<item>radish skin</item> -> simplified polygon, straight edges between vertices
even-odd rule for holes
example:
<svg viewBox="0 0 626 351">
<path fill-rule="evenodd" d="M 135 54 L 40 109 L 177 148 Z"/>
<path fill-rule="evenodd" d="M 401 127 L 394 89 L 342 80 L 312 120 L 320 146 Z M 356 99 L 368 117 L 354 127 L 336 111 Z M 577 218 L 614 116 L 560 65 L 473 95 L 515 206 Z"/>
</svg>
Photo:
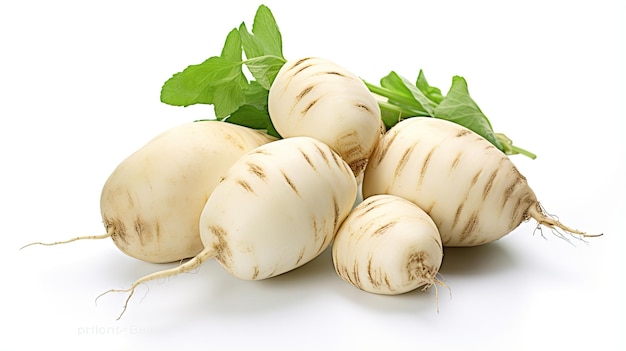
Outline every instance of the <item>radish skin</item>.
<svg viewBox="0 0 626 351">
<path fill-rule="evenodd" d="M 275 141 L 256 148 L 245 155 L 234 164 L 224 179 L 215 189 L 206 203 L 199 221 L 201 239 L 205 249 L 186 263 L 172 269 L 157 272 L 139 279 L 129 289 L 112 291 L 130 292 L 126 304 L 138 285 L 156 279 L 160 279 L 191 271 L 206 261 L 215 258 L 229 273 L 238 278 L 248 280 L 261 280 L 285 273 L 306 263 L 316 257 L 330 245 L 340 225 L 350 212 L 357 195 L 357 186 L 355 178 L 349 166 L 328 146 L 312 138 L 306 137 L 295 137 Z"/>
<path fill-rule="evenodd" d="M 268 100 L 268 110 L 273 125 L 282 137 L 305 136 L 314 137 L 330 146 L 349 164 L 355 176 L 361 174 L 380 136 L 382 123 L 380 115 L 380 109 L 376 99 L 363 82 L 355 75 L 337 64 L 321 58 L 309 57 L 286 62 L 278 73 L 269 91 Z"/>
<path fill-rule="evenodd" d="M 355 207 L 343 223 L 336 235 L 332 248 L 332 255 L 335 271 L 343 280 L 364 291 L 377 294 L 394 295 L 405 293 L 421 287 L 425 290 L 436 284 L 444 285 L 437 278 L 443 257 L 443 252 L 440 234 L 433 220 L 421 209 L 411 202 L 396 196 L 383 194 L 369 197 Z"/>
<path fill-rule="evenodd" d="M 364 175 L 363 186 L 363 198 L 378 194 L 391 194 L 402 197 L 416 204 L 430 215 L 439 229 L 444 246 L 476 246 L 494 241 L 509 233 L 524 221 L 532 218 L 542 225 L 561 231 L 586 236 L 590 235 L 564 225 L 557 220 L 548 216 L 543 212 L 535 194 L 523 176 L 508 157 L 486 140 L 463 126 L 445 120 L 426 117 L 413 117 L 402 121 L 388 131 L 382 139 L 372 157 Z"/>
<path fill-rule="evenodd" d="M 161 133 L 120 163 L 108 178 L 103 187 L 100 202 L 101 213 L 106 233 L 101 235 L 79 237 L 55 243 L 33 243 L 47 245 L 62 244 L 84 239 L 101 239 L 110 237 L 120 250 L 133 258 L 152 263 L 163 263 L 179 261 L 196 255 L 202 250 L 198 222 L 203 208 L 210 194 L 237 159 L 252 149 L 276 139 L 267 134 L 248 128 L 228 123 L 213 121 L 201 121 L 179 125 Z"/>
</svg>

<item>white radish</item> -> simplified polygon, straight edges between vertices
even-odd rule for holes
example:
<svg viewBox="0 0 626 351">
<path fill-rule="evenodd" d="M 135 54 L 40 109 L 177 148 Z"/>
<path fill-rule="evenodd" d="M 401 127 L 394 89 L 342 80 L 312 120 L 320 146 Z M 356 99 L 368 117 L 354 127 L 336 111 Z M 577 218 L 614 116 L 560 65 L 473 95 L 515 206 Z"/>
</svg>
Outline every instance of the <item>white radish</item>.
<svg viewBox="0 0 626 351">
<path fill-rule="evenodd" d="M 437 278 L 443 257 L 442 243 L 438 229 L 432 219 L 421 209 L 411 202 L 396 196 L 383 194 L 369 197 L 355 207 L 345 220 L 336 235 L 332 248 L 332 257 L 336 272 L 343 280 L 360 289 L 371 293 L 393 295 L 405 293 L 423 286 L 424 290 L 435 284 L 443 284 Z"/>
<path fill-rule="evenodd" d="M 364 175 L 363 186 L 363 198 L 378 194 L 391 194 L 402 197 L 416 204 L 430 215 L 438 227 L 444 246 L 474 246 L 494 241 L 509 233 L 524 221 L 533 218 L 540 224 L 554 229 L 561 235 L 561 231 L 586 236 L 591 236 L 566 226 L 544 213 L 533 191 L 510 159 L 486 140 L 470 130 L 455 123 L 440 119 L 425 117 L 413 117 L 402 121 L 389 130 L 381 140 L 369 163 Z"/>
<path fill-rule="evenodd" d="M 341 66 L 324 59 L 310 57 L 289 61 L 282 66 L 269 90 L 268 109 L 272 123 L 282 137 L 305 136 L 313 137 L 325 143 L 335 150 L 350 166 L 356 177 L 361 173 L 380 136 L 382 124 L 380 116 L 380 109 L 376 99 L 361 79 Z"/>
<path fill-rule="evenodd" d="M 351 210 L 357 194 L 356 180 L 347 164 L 328 146 L 310 137 L 295 137 L 283 139 L 266 144 L 251 151 L 236 162 L 223 180 L 215 189 L 207 201 L 200 218 L 200 232 L 204 250 L 187 262 L 175 268 L 154 273 L 139 279 L 126 290 L 110 290 L 130 292 L 129 300 L 138 284 L 191 271 L 213 257 L 235 277 L 247 280 L 257 280 L 269 278 L 297 268 L 315 258 L 329 246 L 342 222 Z"/>
<path fill-rule="evenodd" d="M 180 125 L 163 132 L 121 162 L 112 173 L 104 184 L 100 201 L 101 213 L 106 233 L 98 236 L 87 236 L 45 245 L 65 243 L 81 239 L 110 238 L 121 251 L 130 256 L 147 262 L 162 263 L 177 261 L 194 256 L 202 250 L 198 222 L 206 201 L 213 190 L 236 160 L 252 149 L 276 139 L 267 134 L 248 128 L 224 122 L 210 121 L 201 121 Z"/>
</svg>

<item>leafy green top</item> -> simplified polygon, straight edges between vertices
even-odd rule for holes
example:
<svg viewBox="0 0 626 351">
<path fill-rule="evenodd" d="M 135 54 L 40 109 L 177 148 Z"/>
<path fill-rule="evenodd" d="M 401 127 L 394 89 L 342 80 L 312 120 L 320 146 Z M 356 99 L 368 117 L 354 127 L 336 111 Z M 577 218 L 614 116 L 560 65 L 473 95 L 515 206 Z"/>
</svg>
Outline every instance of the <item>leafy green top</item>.
<svg viewBox="0 0 626 351">
<path fill-rule="evenodd" d="M 181 72 L 175 74 L 164 83 L 161 92 L 161 102 L 176 106 L 187 106 L 195 104 L 210 104 L 214 106 L 216 119 L 248 126 L 257 129 L 266 129 L 271 134 L 278 136 L 271 123 L 267 109 L 268 91 L 279 70 L 286 61 L 282 52 L 282 38 L 274 18 L 268 7 L 261 5 L 257 11 L 251 33 L 244 23 L 229 32 L 220 55 L 211 57 L 199 64 L 189 66 Z M 249 81 L 243 70 L 244 64 L 254 79 Z M 241 59 L 245 51 L 246 60 Z"/>
<path fill-rule="evenodd" d="M 269 134 L 280 137 L 272 125 L 267 106 L 269 90 L 278 72 L 287 60 L 283 57 L 282 46 L 282 37 L 274 17 L 267 5 L 261 5 L 256 11 L 251 33 L 244 23 L 229 32 L 220 55 L 211 57 L 199 64 L 189 66 L 181 72 L 175 74 L 164 83 L 161 92 L 161 102 L 176 106 L 187 106 L 195 104 L 210 104 L 214 106 L 216 119 L 253 128 L 266 130 Z M 470 129 L 482 136 L 506 154 L 522 154 L 535 159 L 535 154 L 513 145 L 505 135 L 494 132 L 490 122 L 470 96 L 465 79 L 459 76 L 453 77 L 452 84 L 447 94 L 443 95 L 440 89 L 429 85 L 421 69 L 415 84 L 393 71 L 381 79 L 380 86 L 365 82 L 370 91 L 378 96 L 383 121 L 388 129 L 403 119 L 418 116 L 428 116 L 453 121 Z M 244 65 L 254 79 L 249 80 L 243 70 Z"/>
</svg>

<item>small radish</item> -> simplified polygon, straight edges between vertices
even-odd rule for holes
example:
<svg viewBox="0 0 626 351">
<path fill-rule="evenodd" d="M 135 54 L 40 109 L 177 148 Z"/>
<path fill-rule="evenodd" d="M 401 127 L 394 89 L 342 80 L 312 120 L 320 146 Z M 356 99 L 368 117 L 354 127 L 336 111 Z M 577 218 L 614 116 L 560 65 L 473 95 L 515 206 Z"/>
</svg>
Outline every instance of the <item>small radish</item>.
<svg viewBox="0 0 626 351">
<path fill-rule="evenodd" d="M 276 139 L 262 132 L 229 123 L 213 121 L 200 121 L 176 126 L 160 134 L 120 163 L 104 184 L 100 201 L 101 213 L 106 233 L 98 236 L 85 236 L 51 244 L 41 243 L 34 244 L 50 245 L 66 243 L 82 239 L 100 239 L 110 237 L 118 248 L 127 255 L 147 262 L 158 263 L 172 262 L 194 256 L 202 250 L 198 224 L 201 212 L 210 194 L 236 160 L 250 150 Z"/>
<path fill-rule="evenodd" d="M 293 137 L 272 142 L 256 148 L 239 159 L 232 167 L 224 179 L 215 189 L 206 203 L 199 221 L 201 239 L 205 249 L 187 262 L 172 269 L 157 272 L 139 279 L 127 290 L 109 290 L 129 292 L 128 301 L 139 284 L 191 271 L 213 257 L 230 273 L 239 279 L 256 280 L 269 278 L 292 270 L 314 259 L 329 246 L 342 222 L 351 210 L 357 194 L 357 182 L 349 166 L 327 145 L 310 137 Z"/>
<path fill-rule="evenodd" d="M 350 166 L 356 177 L 361 173 L 381 134 L 382 122 L 378 102 L 361 79 L 344 68 L 330 61 L 319 58 L 308 57 L 302 59 L 289 61 L 282 66 L 269 90 L 268 101 L 269 114 L 273 125 L 282 137 L 305 136 L 313 137 L 325 143 L 335 150 Z"/>
<path fill-rule="evenodd" d="M 385 134 L 371 158 L 363 178 L 363 198 L 378 194 L 390 194 L 402 197 L 415 203 L 430 215 L 439 229 L 444 246 L 474 246 L 494 241 L 509 233 L 524 221 L 533 218 L 540 224 L 554 229 L 584 236 L 592 236 L 566 226 L 544 213 L 532 189 L 508 157 L 479 135 L 455 123 L 440 119 L 427 117 L 413 117 L 401 121 Z"/>
<path fill-rule="evenodd" d="M 409 201 L 396 196 L 383 194 L 369 197 L 355 207 L 345 220 L 336 235 L 332 248 L 332 257 L 336 272 L 343 280 L 360 289 L 371 293 L 393 295 L 405 293 L 423 286 L 424 290 L 435 284 L 444 285 L 437 278 L 443 257 L 441 237 L 432 219 L 421 209 Z"/>
</svg>

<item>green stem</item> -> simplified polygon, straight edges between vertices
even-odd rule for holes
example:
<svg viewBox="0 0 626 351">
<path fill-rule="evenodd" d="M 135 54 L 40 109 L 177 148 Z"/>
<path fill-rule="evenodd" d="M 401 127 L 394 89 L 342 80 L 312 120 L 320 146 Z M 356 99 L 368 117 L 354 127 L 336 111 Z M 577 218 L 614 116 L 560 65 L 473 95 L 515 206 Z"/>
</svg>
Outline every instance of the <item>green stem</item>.
<svg viewBox="0 0 626 351">
<path fill-rule="evenodd" d="M 373 93 L 380 96 L 384 97 L 397 103 L 402 105 L 407 106 L 415 105 L 415 101 L 402 95 L 398 94 L 391 90 L 375 85 L 363 80 L 368 89 Z M 426 111 L 415 109 L 408 110 L 404 109 L 406 112 L 410 112 L 410 115 L 415 116 L 417 115 L 422 116 L 431 116 Z"/>
<path fill-rule="evenodd" d="M 534 160 L 537 157 L 536 154 L 522 148 L 518 147 L 514 145 L 511 145 L 513 153 L 514 154 L 520 154 L 528 157 Z"/>
</svg>

